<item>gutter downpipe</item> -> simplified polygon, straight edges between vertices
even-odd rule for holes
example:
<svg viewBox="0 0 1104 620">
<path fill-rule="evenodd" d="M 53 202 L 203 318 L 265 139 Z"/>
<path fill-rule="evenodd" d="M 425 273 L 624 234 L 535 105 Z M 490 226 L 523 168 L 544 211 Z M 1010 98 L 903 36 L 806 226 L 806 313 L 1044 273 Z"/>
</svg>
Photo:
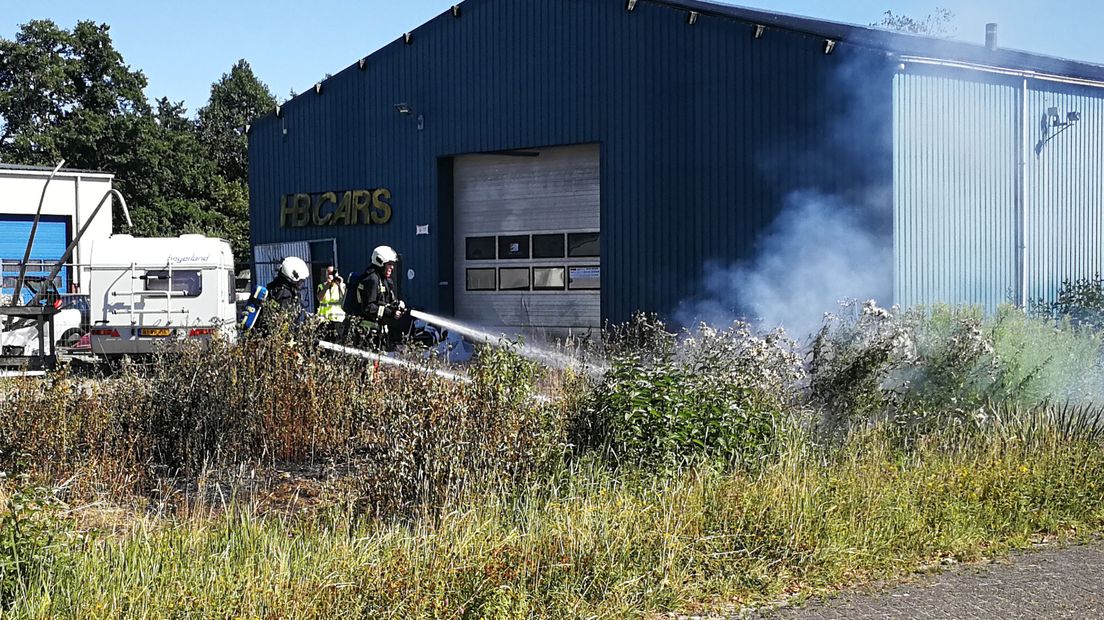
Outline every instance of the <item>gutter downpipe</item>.
<svg viewBox="0 0 1104 620">
<path fill-rule="evenodd" d="M 1029 159 L 1029 119 L 1028 80 L 1025 76 L 1022 81 L 1021 100 L 1021 145 L 1020 160 L 1017 168 L 1019 197 L 1017 229 L 1018 234 L 1017 253 L 1018 284 L 1019 292 L 1017 303 L 1025 313 L 1028 309 L 1028 230 L 1029 220 L 1028 209 L 1029 205 L 1027 175 L 1027 166 Z"/>
</svg>

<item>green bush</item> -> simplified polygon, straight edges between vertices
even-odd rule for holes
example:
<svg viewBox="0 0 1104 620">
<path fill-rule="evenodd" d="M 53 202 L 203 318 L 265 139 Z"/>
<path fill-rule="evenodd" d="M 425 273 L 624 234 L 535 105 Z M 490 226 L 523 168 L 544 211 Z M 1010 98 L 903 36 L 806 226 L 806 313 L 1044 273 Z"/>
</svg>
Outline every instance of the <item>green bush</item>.
<svg viewBox="0 0 1104 620">
<path fill-rule="evenodd" d="M 27 486 L 25 480 L 7 497 L 0 514 L 0 610 L 11 610 L 16 602 L 27 597 L 44 576 L 62 571 L 68 558 L 64 550 L 58 550 L 64 541 L 58 539 L 58 532 L 64 530 L 60 519 L 56 514 L 57 500 L 43 488 Z"/>
<path fill-rule="evenodd" d="M 1036 313 L 1060 323 L 1066 321 L 1075 328 L 1082 328 L 1097 332 L 1104 332 L 1104 278 L 1098 273 L 1091 277 L 1063 280 L 1054 301 L 1036 300 L 1033 305 Z"/>
<path fill-rule="evenodd" d="M 1104 402 L 1100 340 L 1088 332 L 1077 330 L 1056 330 L 1050 322 L 1027 316 L 1020 310 L 1006 305 L 988 319 L 979 308 L 938 306 L 902 311 L 881 309 L 869 302 L 845 306 L 842 316 L 830 317 L 814 341 L 809 366 L 809 403 L 821 409 L 828 428 L 836 430 L 887 418 L 914 435 L 969 421 L 992 402 L 1029 406 L 1050 401 L 1079 403 Z"/>
<path fill-rule="evenodd" d="M 753 334 L 747 324 L 737 323 L 723 332 L 704 326 L 680 339 L 659 336 L 663 328 L 653 319 L 641 318 L 625 332 L 635 337 L 645 333 L 644 344 L 660 343 L 643 349 L 623 341 L 615 344 L 611 366 L 597 390 L 584 424 L 575 431 L 581 445 L 599 448 L 619 462 L 653 465 L 676 465 L 702 458 L 717 458 L 732 462 L 751 463 L 770 453 L 783 417 L 794 401 L 802 369 L 792 343 L 775 333 L 761 338 Z"/>
</svg>

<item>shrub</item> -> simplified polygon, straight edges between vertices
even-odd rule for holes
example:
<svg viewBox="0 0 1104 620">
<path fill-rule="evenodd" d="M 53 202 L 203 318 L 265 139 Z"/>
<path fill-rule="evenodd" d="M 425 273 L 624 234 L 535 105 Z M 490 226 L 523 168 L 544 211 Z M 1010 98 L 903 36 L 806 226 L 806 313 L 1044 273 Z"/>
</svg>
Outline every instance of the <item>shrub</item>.
<svg viewBox="0 0 1104 620">
<path fill-rule="evenodd" d="M 802 373 L 800 359 L 794 351 L 794 344 L 778 333 L 757 337 L 746 323 L 737 323 L 722 332 L 704 326 L 678 340 L 663 334 L 662 326 L 654 318 L 638 317 L 633 325 L 622 333 L 643 339 L 646 349 L 624 341 L 614 343 L 611 367 L 599 388 L 582 424 L 575 428 L 575 436 L 582 445 L 601 449 L 616 460 L 631 463 L 675 465 L 701 458 L 719 458 L 730 462 L 753 463 L 771 451 L 782 416 L 795 400 L 797 383 Z"/>
<path fill-rule="evenodd" d="M 58 541 L 57 532 L 61 531 L 60 519 L 56 514 L 57 500 L 43 488 L 27 486 L 24 480 L 5 499 L 0 521 L 0 610 L 11 610 L 17 601 L 26 597 L 43 576 L 61 571 L 68 556 L 57 549 L 64 541 Z"/>
<path fill-rule="evenodd" d="M 938 306 L 902 311 L 881 309 L 871 302 L 847 305 L 842 315 L 829 318 L 813 343 L 810 360 L 809 402 L 822 410 L 828 430 L 888 418 L 916 436 L 950 423 L 960 423 L 994 401 L 1026 406 L 1051 401 L 1100 402 L 1103 396 L 1100 341 L 1085 332 L 1056 330 L 1050 323 L 1029 317 L 1015 307 L 1001 307 L 993 318 L 986 319 L 979 308 Z"/>
<path fill-rule="evenodd" d="M 1104 278 L 1098 273 L 1091 277 L 1063 280 L 1054 301 L 1049 303 L 1043 300 L 1036 300 L 1033 305 L 1036 313 L 1059 323 L 1066 319 L 1071 326 L 1098 332 L 1104 331 Z"/>
</svg>

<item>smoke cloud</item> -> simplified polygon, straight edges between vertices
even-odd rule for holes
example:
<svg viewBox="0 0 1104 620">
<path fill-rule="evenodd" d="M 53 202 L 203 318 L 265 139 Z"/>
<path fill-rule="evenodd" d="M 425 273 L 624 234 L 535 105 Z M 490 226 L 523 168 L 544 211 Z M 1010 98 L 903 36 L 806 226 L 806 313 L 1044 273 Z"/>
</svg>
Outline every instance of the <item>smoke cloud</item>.
<svg viewBox="0 0 1104 620">
<path fill-rule="evenodd" d="M 765 330 L 782 326 L 791 337 L 802 340 L 819 329 L 825 313 L 838 309 L 840 301 L 850 298 L 873 299 L 883 303 L 892 298 L 892 249 L 889 241 L 870 220 L 868 208 L 846 204 L 841 199 L 812 192 L 800 192 L 789 195 L 783 210 L 758 242 L 755 259 L 730 265 L 713 262 L 705 264 L 704 295 L 683 304 L 675 314 L 676 321 L 686 326 L 701 322 L 719 325 L 741 318 Z"/>
</svg>

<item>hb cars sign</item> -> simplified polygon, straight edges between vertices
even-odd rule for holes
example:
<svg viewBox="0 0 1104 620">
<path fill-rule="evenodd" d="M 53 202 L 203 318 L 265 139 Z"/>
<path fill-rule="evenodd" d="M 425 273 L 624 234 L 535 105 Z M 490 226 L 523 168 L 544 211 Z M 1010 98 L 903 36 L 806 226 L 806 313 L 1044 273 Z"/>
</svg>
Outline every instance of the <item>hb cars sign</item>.
<svg viewBox="0 0 1104 620">
<path fill-rule="evenodd" d="M 282 195 L 281 199 L 280 214 L 280 227 L 333 226 L 371 224 L 386 224 L 391 219 L 392 209 L 390 204 L 391 192 L 387 189 L 381 188 L 372 190 L 350 190 L 342 192 L 326 192 L 318 194 L 299 193 Z"/>
</svg>

